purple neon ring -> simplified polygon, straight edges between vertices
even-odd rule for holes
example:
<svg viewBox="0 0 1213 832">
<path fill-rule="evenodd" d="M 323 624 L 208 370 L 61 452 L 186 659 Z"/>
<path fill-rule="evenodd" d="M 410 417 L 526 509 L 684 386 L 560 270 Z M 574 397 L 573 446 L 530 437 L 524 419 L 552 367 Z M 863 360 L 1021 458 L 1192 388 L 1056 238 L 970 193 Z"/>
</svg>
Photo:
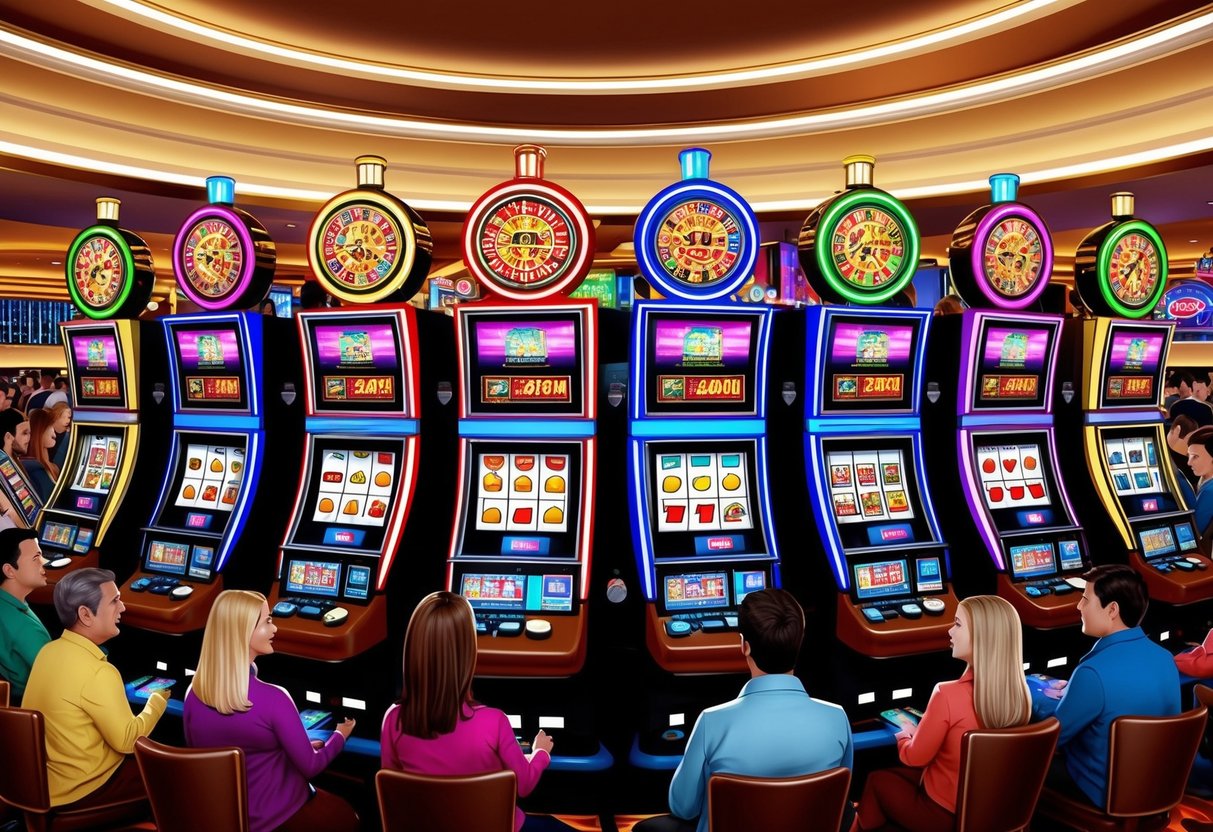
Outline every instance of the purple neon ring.
<svg viewBox="0 0 1213 832">
<path fill-rule="evenodd" d="M 220 205 L 208 204 L 195 211 L 181 226 L 175 238 L 173 248 L 173 263 L 178 285 L 190 300 L 202 308 L 212 311 L 229 309 L 231 300 L 246 291 L 256 269 L 256 254 L 252 237 L 242 218 L 233 210 Z M 190 230 L 204 218 L 217 217 L 230 225 L 236 233 L 243 251 L 240 274 L 233 288 L 220 297 L 208 298 L 200 295 L 185 277 L 184 248 Z"/>
<path fill-rule="evenodd" d="M 996 206 L 979 221 L 973 237 L 974 242 L 970 250 L 970 261 L 975 279 L 981 291 L 989 301 L 998 307 L 1009 309 L 1023 309 L 1036 301 L 1050 280 L 1053 263 L 1053 248 L 1052 241 L 1042 218 L 1031 209 L 1021 203 L 1004 203 Z M 1009 298 L 994 290 L 985 277 L 983 263 L 985 243 L 995 226 L 1011 216 L 1019 216 L 1032 224 L 1040 236 L 1042 243 L 1042 264 L 1036 283 L 1027 293 L 1016 298 Z"/>
</svg>

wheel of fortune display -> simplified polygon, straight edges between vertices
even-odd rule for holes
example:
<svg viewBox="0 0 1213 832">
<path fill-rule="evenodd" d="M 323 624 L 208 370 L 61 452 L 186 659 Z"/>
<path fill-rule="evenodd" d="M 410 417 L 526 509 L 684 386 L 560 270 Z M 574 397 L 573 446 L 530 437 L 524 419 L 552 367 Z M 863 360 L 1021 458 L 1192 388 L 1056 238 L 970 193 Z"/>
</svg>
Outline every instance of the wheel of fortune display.
<svg viewBox="0 0 1213 832">
<path fill-rule="evenodd" d="M 883 303 L 897 294 L 912 280 L 917 268 L 920 244 L 917 226 L 906 206 L 890 194 L 873 186 L 874 156 L 854 155 L 843 160 L 846 176 L 846 190 L 818 205 L 806 218 L 799 236 L 800 261 L 811 286 L 823 300 L 842 304 L 871 305 Z"/>
<path fill-rule="evenodd" d="M 265 298 L 273 279 L 276 262 L 275 244 L 264 226 L 248 212 L 234 206 L 235 181 L 229 177 L 213 176 L 206 180 L 208 203 L 191 214 L 178 230 L 173 247 L 173 264 L 179 287 L 189 299 L 203 309 L 213 311 L 248 308 Z"/>
<path fill-rule="evenodd" d="M 576 289 L 589 271 L 595 248 L 595 236 L 588 212 L 571 192 L 542 178 L 546 149 L 535 145 L 523 145 L 515 148 L 515 177 L 491 188 L 474 202 L 463 227 L 462 244 L 464 262 L 471 273 L 487 292 L 512 300 L 530 300 L 567 295 Z"/>
<path fill-rule="evenodd" d="M 709 178 L 710 151 L 702 148 L 687 148 L 679 153 L 682 179 L 657 193 L 639 214 L 634 231 L 634 245 L 640 269 L 664 296 L 694 301 L 708 301 L 730 296 L 752 277 L 758 251 L 759 237 L 757 219 L 747 202 L 734 190 Z"/>
<path fill-rule="evenodd" d="M 1137 319 L 1150 315 L 1165 291 L 1168 271 L 1168 260 L 1165 246 L 1158 231 L 1146 221 L 1134 218 L 1134 198 L 1131 192 L 1112 193 L 1112 221 L 1090 232 L 1079 244 L 1075 257 L 1075 285 L 1082 302 L 1094 314 Z"/>
<path fill-rule="evenodd" d="M 376 156 L 362 156 L 357 159 L 358 187 L 332 197 L 317 213 L 309 230 L 308 259 L 314 275 L 329 294 L 354 304 L 409 300 L 419 289 L 427 276 L 432 260 L 432 237 L 427 225 L 418 213 L 405 203 L 385 190 L 386 160 Z"/>
<path fill-rule="evenodd" d="M 65 260 L 66 281 L 70 296 L 77 307 L 88 317 L 93 319 L 134 318 L 145 309 L 150 299 L 155 277 L 152 255 L 147 243 L 138 235 L 119 227 L 120 200 L 103 196 L 97 200 L 97 223 L 81 231 L 72 242 Z"/>
<path fill-rule="evenodd" d="M 1019 176 L 1003 172 L 990 177 L 992 202 L 972 212 L 955 229 L 948 251 L 951 279 L 957 291 L 969 307 L 982 308 L 1025 309 L 1036 303 L 1049 281 L 1054 258 L 1051 236 L 1042 218 L 1029 207 L 1016 201 Z"/>
</svg>

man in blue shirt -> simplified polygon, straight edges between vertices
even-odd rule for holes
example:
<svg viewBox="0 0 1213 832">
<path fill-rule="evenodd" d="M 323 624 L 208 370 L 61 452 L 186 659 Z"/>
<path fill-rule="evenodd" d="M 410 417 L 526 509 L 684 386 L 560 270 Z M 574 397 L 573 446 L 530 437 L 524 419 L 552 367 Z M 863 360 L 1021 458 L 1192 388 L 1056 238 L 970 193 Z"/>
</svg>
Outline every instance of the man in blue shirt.
<svg viewBox="0 0 1213 832">
<path fill-rule="evenodd" d="M 840 706 L 810 698 L 793 671 L 805 630 L 803 609 L 789 593 L 774 588 L 747 594 L 740 607 L 741 649 L 752 677 L 735 700 L 704 710 L 691 733 L 685 754 L 674 775 L 668 795 L 672 816 L 654 817 L 635 826 L 635 832 L 708 832 L 707 783 L 714 772 L 772 778 L 804 775 L 843 766 L 852 768 L 853 746 L 849 720 Z M 847 830 L 851 825 L 854 811 L 848 801 L 840 829 Z"/>
<path fill-rule="evenodd" d="M 1180 713 L 1179 677 L 1173 659 L 1167 651 L 1147 638 L 1140 626 L 1148 605 L 1148 590 L 1142 577 L 1128 565 L 1097 566 L 1082 576 L 1088 581 L 1078 606 L 1084 634 L 1099 638 L 1090 652 L 1079 661 L 1068 683 L 1059 682 L 1044 692 L 1033 690 L 1033 709 L 1036 719 L 1055 716 L 1061 724 L 1057 758 L 1050 770 L 1048 784 L 1064 791 L 1079 791 L 1096 806 L 1105 806 L 1111 723 L 1120 716 L 1168 716 Z"/>
</svg>

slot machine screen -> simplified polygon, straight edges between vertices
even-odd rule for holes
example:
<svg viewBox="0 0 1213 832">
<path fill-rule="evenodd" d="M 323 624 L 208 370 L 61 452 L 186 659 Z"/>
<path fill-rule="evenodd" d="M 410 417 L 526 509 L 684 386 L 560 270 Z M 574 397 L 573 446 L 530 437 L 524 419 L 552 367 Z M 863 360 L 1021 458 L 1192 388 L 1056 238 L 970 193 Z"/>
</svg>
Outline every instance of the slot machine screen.
<svg viewBox="0 0 1213 832">
<path fill-rule="evenodd" d="M 1023 579 L 1040 577 L 1055 574 L 1057 570 L 1056 553 L 1052 542 L 1044 541 L 1010 545 L 1008 549 L 1009 563 L 1013 577 Z"/>
<path fill-rule="evenodd" d="M 1144 558 L 1149 559 L 1177 552 L 1179 548 L 1171 527 L 1166 525 L 1160 527 L 1140 530 L 1138 534 L 1141 546 L 1141 551 Z"/>
<path fill-rule="evenodd" d="M 342 564 L 338 562 L 315 560 L 290 560 L 287 565 L 285 585 L 287 593 L 302 593 L 327 597 L 337 597 L 339 593 Z"/>
<path fill-rule="evenodd" d="M 721 559 L 736 555 L 766 555 L 767 551 L 762 527 L 756 467 L 756 444 L 754 440 L 722 441 L 699 441 L 686 442 L 649 442 L 645 444 L 650 500 L 649 520 L 654 559 L 688 558 Z"/>
<path fill-rule="evenodd" d="M 578 557 L 581 495 L 582 445 L 578 442 L 535 442 L 476 440 L 468 443 L 468 477 L 463 510 L 464 516 L 458 550 L 460 555 L 526 559 L 535 558 L 569 559 Z"/>
<path fill-rule="evenodd" d="M 466 363 L 464 399 L 468 413 L 477 416 L 531 415 L 581 415 L 584 410 L 585 383 L 586 333 L 583 309 L 546 312 L 512 312 L 508 314 L 468 311 L 462 316 Z"/>
<path fill-rule="evenodd" d="M 1054 323 L 1018 322 L 1009 319 L 985 319 L 979 335 L 971 406 L 974 410 L 989 409 L 1033 409 L 1047 407 L 1047 371 L 1054 348 L 1057 327 Z"/>
<path fill-rule="evenodd" d="M 905 595 L 910 593 L 910 574 L 908 562 L 904 558 L 852 565 L 856 597 L 861 601 L 869 601 L 891 596 Z"/>
<path fill-rule="evenodd" d="M 717 313 L 711 315 L 652 311 L 647 314 L 645 338 L 649 370 L 646 374 L 645 407 L 648 415 L 682 415 L 725 414 L 752 415 L 757 412 L 756 398 L 762 392 L 755 389 L 757 346 L 762 319 L 755 315 Z"/>
<path fill-rule="evenodd" d="M 234 411 L 248 411 L 250 407 L 247 385 L 248 369 L 238 325 L 234 323 L 227 325 L 217 324 L 173 324 L 171 343 L 176 362 L 178 387 L 181 407 L 185 409 L 214 409 Z"/>
<path fill-rule="evenodd" d="M 61 489 L 54 508 L 98 516 L 103 508 L 123 457 L 124 435 L 120 430 L 110 432 L 98 427 L 77 428 L 77 440 L 72 447 L 72 454 L 64 466 L 64 472 L 70 472 L 70 487 Z"/>
<path fill-rule="evenodd" d="M 824 355 L 825 366 L 821 378 L 822 399 L 820 404 L 822 413 L 846 413 L 864 411 L 894 412 L 911 411 L 914 405 L 912 398 L 916 368 L 914 364 L 921 336 L 921 321 L 917 319 L 886 320 L 833 314 L 829 319 Z"/>
<path fill-rule="evenodd" d="M 1022 434 L 980 434 L 972 436 L 973 463 L 984 503 L 998 530 L 1006 532 L 1071 525 L 1072 521 L 1061 499 L 1055 473 L 1050 462 L 1048 435 L 1042 431 Z"/>
<path fill-rule="evenodd" d="M 118 338 L 114 327 L 98 327 L 72 328 L 67 330 L 68 345 L 73 367 L 75 403 L 82 408 L 105 408 L 126 409 L 127 398 Z"/>
<path fill-rule="evenodd" d="M 1154 328 L 1136 327 L 1129 325 L 1113 324 L 1109 332 L 1100 390 L 1100 408 L 1158 406 L 1163 367 L 1161 357 L 1166 345 L 1166 332 Z"/>
<path fill-rule="evenodd" d="M 713 572 L 686 573 L 666 576 L 664 580 L 665 610 L 672 612 L 729 607 L 728 574 L 722 570 Z"/>
<path fill-rule="evenodd" d="M 350 550 L 375 556 L 381 555 L 387 525 L 395 511 L 399 484 L 408 451 L 406 440 L 385 438 L 370 439 L 330 436 L 314 437 L 305 475 L 307 489 L 300 512 L 290 535 L 290 545 Z"/>
<path fill-rule="evenodd" d="M 168 496 L 155 523 L 157 527 L 221 534 L 240 500 L 245 481 L 245 437 L 240 435 L 220 435 L 189 432 L 179 432 L 174 456 L 176 468 Z"/>
<path fill-rule="evenodd" d="M 379 315 L 360 315 L 339 321 L 331 316 L 303 318 L 310 345 L 311 370 L 315 400 L 312 405 L 317 413 L 334 412 L 402 412 L 404 405 L 403 379 L 400 359 L 403 341 L 399 317 L 389 314 Z"/>
<path fill-rule="evenodd" d="M 891 437 L 887 439 L 863 438 L 822 440 L 824 481 L 829 483 L 827 510 L 835 522 L 842 547 L 847 550 L 930 542 L 935 540 L 923 511 L 913 464 L 912 441 L 909 437 Z"/>
<path fill-rule="evenodd" d="M 572 613 L 575 584 L 574 576 L 567 574 L 511 574 L 484 572 L 465 572 L 460 575 L 458 586 L 459 593 L 466 598 L 474 610 L 492 610 L 523 613 Z"/>
<path fill-rule="evenodd" d="M 1157 446 L 1157 436 L 1155 431 L 1144 431 L 1140 429 L 1108 430 L 1101 433 L 1104 456 L 1114 490 L 1128 517 L 1140 517 L 1179 511 L 1178 506 L 1160 466 L 1160 460 L 1166 460 L 1167 448 Z"/>
</svg>

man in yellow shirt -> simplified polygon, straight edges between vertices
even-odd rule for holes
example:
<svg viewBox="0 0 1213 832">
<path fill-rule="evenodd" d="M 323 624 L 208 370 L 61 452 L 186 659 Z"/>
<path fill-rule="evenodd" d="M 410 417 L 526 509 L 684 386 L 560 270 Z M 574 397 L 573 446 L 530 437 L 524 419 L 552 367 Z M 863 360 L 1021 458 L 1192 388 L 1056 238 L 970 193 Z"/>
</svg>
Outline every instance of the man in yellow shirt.
<svg viewBox="0 0 1213 832">
<path fill-rule="evenodd" d="M 150 733 L 167 707 L 167 693 L 155 692 L 138 715 L 132 715 L 119 671 L 108 662 L 100 646 L 118 634 L 120 617 L 124 609 L 112 571 L 87 567 L 68 574 L 54 588 L 55 609 L 65 629 L 61 637 L 43 647 L 32 666 L 22 706 L 42 713 L 45 720 L 50 802 L 55 808 L 75 803 L 81 807 L 128 802 L 146 807 L 146 793 L 133 756 L 135 740 Z"/>
</svg>

